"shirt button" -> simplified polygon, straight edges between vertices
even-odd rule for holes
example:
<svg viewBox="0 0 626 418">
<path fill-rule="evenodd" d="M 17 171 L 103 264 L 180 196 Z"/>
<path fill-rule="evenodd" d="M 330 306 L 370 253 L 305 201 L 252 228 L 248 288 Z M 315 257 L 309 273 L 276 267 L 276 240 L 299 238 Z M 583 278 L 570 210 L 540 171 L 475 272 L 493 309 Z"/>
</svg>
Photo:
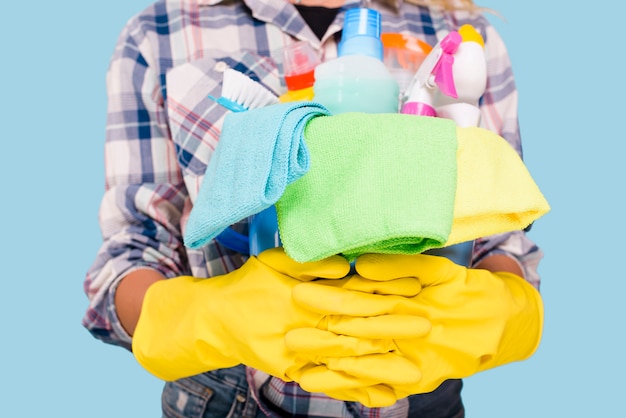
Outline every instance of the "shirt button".
<svg viewBox="0 0 626 418">
<path fill-rule="evenodd" d="M 218 72 L 224 72 L 228 67 L 228 66 L 225 62 L 221 61 L 218 61 L 214 66 L 214 70 Z"/>
<path fill-rule="evenodd" d="M 236 399 L 237 401 L 242 403 L 246 401 L 246 397 L 245 396 L 241 394 L 237 394 L 236 397 Z"/>
</svg>

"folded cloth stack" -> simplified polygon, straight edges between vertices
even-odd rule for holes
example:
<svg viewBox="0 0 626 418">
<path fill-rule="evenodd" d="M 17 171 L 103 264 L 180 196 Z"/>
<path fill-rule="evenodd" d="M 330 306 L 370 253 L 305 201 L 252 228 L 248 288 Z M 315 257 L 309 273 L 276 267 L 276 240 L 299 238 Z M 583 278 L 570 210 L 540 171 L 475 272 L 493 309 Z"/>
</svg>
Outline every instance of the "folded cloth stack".
<svg viewBox="0 0 626 418">
<path fill-rule="evenodd" d="M 365 253 L 417 254 L 428 249 L 451 245 L 493 234 L 522 229 L 549 211 L 549 206 L 521 159 L 505 140 L 493 132 L 480 128 L 460 128 L 448 119 L 396 114 L 377 114 L 348 113 L 341 115 L 315 118 L 306 126 L 305 137 L 311 160 L 310 172 L 288 187 L 276 205 L 281 239 L 286 253 L 300 262 L 318 260 L 333 254 L 342 254 L 350 260 Z"/>
<path fill-rule="evenodd" d="M 279 104 L 228 115 L 216 150 L 210 161 L 185 231 L 184 242 L 190 248 L 200 248 L 230 225 L 276 204 L 280 237 L 286 253 L 297 262 L 316 261 L 337 253 L 353 259 L 364 253 L 387 253 L 414 254 L 472 240 L 482 236 L 522 229 L 549 211 L 549 205 L 518 155 L 503 138 L 483 128 L 460 128 L 448 119 L 396 114 L 347 113 L 333 116 L 322 106 L 312 101 Z"/>
</svg>

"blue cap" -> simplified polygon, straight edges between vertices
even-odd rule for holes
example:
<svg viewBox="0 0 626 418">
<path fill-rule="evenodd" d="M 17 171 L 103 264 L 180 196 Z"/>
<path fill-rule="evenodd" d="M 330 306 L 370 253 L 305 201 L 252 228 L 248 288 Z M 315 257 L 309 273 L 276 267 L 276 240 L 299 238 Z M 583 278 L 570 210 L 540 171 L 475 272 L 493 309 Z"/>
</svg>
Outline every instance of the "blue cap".
<svg viewBox="0 0 626 418">
<path fill-rule="evenodd" d="M 338 46 L 338 56 L 353 55 L 365 55 L 374 57 L 382 61 L 383 59 L 383 45 L 380 37 L 381 33 L 381 16 L 379 12 L 375 10 L 367 8 L 355 8 L 347 11 L 345 15 L 344 24 L 342 32 L 342 38 Z"/>
</svg>

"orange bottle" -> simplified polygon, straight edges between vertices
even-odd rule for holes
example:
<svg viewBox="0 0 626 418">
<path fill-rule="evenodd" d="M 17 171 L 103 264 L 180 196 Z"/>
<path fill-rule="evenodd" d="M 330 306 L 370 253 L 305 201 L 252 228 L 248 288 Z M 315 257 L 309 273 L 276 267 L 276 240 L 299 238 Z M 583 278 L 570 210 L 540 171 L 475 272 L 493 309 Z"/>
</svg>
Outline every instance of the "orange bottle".
<svg viewBox="0 0 626 418">
<path fill-rule="evenodd" d="M 289 91 L 279 97 L 280 102 L 301 101 L 309 101 L 313 99 L 314 69 L 320 62 L 319 58 L 309 43 L 303 41 L 300 41 L 287 45 L 284 50 L 284 61 L 283 61 L 285 77 L 285 82 Z"/>
</svg>

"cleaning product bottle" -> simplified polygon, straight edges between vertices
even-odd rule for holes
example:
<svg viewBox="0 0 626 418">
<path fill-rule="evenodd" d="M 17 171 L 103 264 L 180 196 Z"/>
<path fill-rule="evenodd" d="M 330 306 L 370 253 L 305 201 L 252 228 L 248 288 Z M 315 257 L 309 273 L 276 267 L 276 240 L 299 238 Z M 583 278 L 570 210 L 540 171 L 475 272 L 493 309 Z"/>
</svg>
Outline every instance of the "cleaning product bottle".
<svg viewBox="0 0 626 418">
<path fill-rule="evenodd" d="M 479 100 L 485 92 L 487 81 L 487 65 L 484 50 L 484 40 L 478 31 L 471 25 L 465 24 L 459 28 L 458 32 L 463 39 L 454 55 L 454 63 L 452 67 L 453 78 L 457 97 L 449 95 L 438 93 L 435 102 L 438 116 L 454 120 L 460 127 L 478 126 L 480 122 L 480 115 Z"/>
<path fill-rule="evenodd" d="M 285 46 L 283 53 L 284 80 L 289 90 L 278 98 L 282 102 L 287 102 L 303 100 L 309 101 L 313 99 L 314 95 L 313 89 L 314 81 L 314 71 L 316 67 L 320 62 L 319 58 L 309 43 L 304 41 L 299 41 Z"/>
<path fill-rule="evenodd" d="M 401 113 L 428 116 L 437 116 L 452 119 L 461 127 L 479 126 L 480 118 L 480 111 L 478 103 L 486 88 L 487 77 L 486 60 L 484 52 L 484 39 L 472 25 L 466 24 L 457 31 L 452 31 L 441 40 L 427 56 L 410 83 L 402 100 Z"/>
<path fill-rule="evenodd" d="M 383 46 L 383 61 L 386 66 L 399 84 L 400 93 L 405 92 L 413 76 L 432 49 L 430 45 L 414 36 L 401 33 L 382 33 L 381 38 Z"/>
<path fill-rule="evenodd" d="M 337 114 L 347 112 L 383 113 L 397 113 L 399 105 L 399 84 L 386 67 L 383 61 L 383 47 L 381 39 L 381 16 L 379 12 L 373 9 L 360 7 L 348 10 L 345 15 L 342 38 L 338 46 L 338 57 L 318 65 L 315 69 L 314 100 L 327 107 L 331 114 Z"/>
<path fill-rule="evenodd" d="M 455 88 L 452 68 L 454 63 L 454 55 L 463 39 L 457 31 L 452 31 L 445 36 L 432 50 L 425 59 L 415 74 L 401 100 L 402 104 L 401 113 L 425 116 L 437 116 L 435 101 L 436 93 L 442 90 L 444 95 L 458 97 Z"/>
</svg>

